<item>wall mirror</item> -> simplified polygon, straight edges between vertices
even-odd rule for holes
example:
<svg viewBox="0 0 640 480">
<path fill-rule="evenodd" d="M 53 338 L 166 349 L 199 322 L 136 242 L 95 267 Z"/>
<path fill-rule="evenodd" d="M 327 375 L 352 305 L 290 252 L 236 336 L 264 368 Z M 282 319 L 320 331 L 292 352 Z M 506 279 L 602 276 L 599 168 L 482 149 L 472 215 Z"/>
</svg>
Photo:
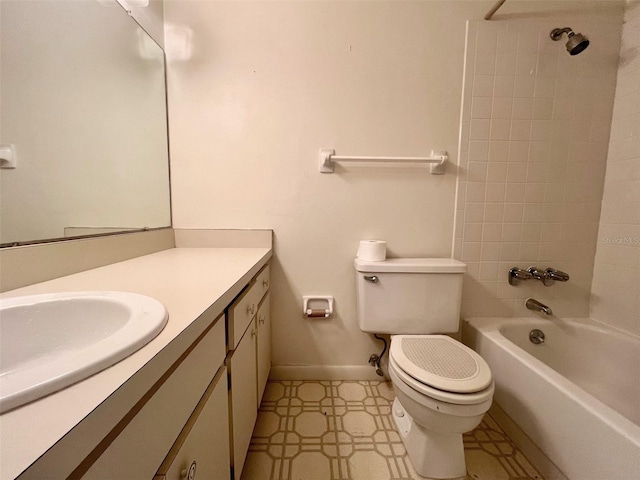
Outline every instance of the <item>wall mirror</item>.
<svg viewBox="0 0 640 480">
<path fill-rule="evenodd" d="M 4 247 L 47 240 L 171 226 L 164 52 L 115 0 L 0 1 L 0 142 L 5 152 L 10 144 L 15 148 L 16 168 L 0 168 L 0 244 Z"/>
</svg>

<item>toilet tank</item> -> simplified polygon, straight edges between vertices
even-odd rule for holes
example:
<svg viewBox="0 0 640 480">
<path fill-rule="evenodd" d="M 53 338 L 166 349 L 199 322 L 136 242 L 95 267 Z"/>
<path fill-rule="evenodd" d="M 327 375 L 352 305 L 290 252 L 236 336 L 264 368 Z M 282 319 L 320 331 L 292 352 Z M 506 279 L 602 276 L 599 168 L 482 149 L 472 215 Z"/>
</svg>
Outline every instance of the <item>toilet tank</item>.
<svg viewBox="0 0 640 480">
<path fill-rule="evenodd" d="M 422 334 L 450 333 L 458 331 L 463 278 L 467 265 L 454 259 L 433 258 L 388 259 L 381 262 L 364 261 L 356 258 L 354 264 L 356 271 L 357 293 L 357 313 L 360 330 L 372 333 L 403 334 Z"/>
</svg>

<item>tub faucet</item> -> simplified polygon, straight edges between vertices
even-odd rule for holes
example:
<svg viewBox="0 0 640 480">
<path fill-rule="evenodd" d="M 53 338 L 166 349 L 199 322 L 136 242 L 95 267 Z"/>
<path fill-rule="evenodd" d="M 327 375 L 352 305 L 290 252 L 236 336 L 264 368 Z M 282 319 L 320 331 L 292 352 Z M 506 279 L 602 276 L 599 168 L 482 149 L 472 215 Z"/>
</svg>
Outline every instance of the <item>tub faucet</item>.
<svg viewBox="0 0 640 480">
<path fill-rule="evenodd" d="M 510 285 L 517 285 L 521 281 L 529 280 L 533 279 L 541 281 L 546 286 L 552 286 L 556 281 L 567 282 L 570 278 L 568 274 L 564 272 L 551 268 L 547 268 L 543 270 L 533 266 L 531 266 L 525 270 L 515 267 L 511 268 L 508 273 L 508 280 Z"/>
<path fill-rule="evenodd" d="M 545 277 L 553 282 L 554 281 L 566 282 L 570 279 L 570 275 L 566 273 L 552 268 L 549 268 L 545 269 Z M 547 285 L 546 282 L 545 285 Z"/>
<path fill-rule="evenodd" d="M 548 316 L 552 315 L 552 311 L 551 308 L 532 298 L 528 298 L 525 302 L 525 305 L 527 309 L 540 312 Z"/>
<path fill-rule="evenodd" d="M 544 271 L 532 266 L 527 269 L 534 279 L 540 280 L 545 286 L 552 286 L 556 281 L 567 282 L 570 278 L 568 274 L 564 272 L 551 268 L 546 268 Z"/>
<path fill-rule="evenodd" d="M 533 275 L 529 271 L 520 269 L 516 267 L 514 267 L 509 270 L 508 274 L 508 278 L 509 284 L 513 285 L 517 285 L 519 281 L 528 280 L 532 279 Z"/>
</svg>

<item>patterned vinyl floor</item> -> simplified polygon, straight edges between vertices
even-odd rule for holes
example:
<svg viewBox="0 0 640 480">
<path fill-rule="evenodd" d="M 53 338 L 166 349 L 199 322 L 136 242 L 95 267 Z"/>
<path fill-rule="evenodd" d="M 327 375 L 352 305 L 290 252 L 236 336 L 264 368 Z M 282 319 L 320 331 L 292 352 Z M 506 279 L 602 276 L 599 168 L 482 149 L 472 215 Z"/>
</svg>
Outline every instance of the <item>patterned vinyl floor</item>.
<svg viewBox="0 0 640 480">
<path fill-rule="evenodd" d="M 391 418 L 391 406 L 394 396 L 391 383 L 374 381 L 278 381 L 269 383 L 265 392 L 241 480 L 368 480 L 421 479 L 413 469 Z M 473 431 L 464 435 L 465 451 L 467 466 L 467 480 L 543 479 L 491 417 L 485 415 L 484 421 Z"/>
</svg>

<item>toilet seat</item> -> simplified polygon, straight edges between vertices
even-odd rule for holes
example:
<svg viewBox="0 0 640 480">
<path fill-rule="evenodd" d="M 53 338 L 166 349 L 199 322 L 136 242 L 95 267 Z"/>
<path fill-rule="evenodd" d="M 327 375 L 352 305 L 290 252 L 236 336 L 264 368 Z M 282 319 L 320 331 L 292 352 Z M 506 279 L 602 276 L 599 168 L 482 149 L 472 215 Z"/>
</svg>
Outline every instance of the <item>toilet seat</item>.
<svg viewBox="0 0 640 480">
<path fill-rule="evenodd" d="M 405 383 L 423 394 L 445 402 L 463 404 L 476 404 L 482 402 L 493 395 L 493 383 L 490 369 L 480 355 L 462 344 L 445 335 L 397 335 L 392 337 L 390 352 L 390 365 L 394 368 L 395 372 Z"/>
</svg>

